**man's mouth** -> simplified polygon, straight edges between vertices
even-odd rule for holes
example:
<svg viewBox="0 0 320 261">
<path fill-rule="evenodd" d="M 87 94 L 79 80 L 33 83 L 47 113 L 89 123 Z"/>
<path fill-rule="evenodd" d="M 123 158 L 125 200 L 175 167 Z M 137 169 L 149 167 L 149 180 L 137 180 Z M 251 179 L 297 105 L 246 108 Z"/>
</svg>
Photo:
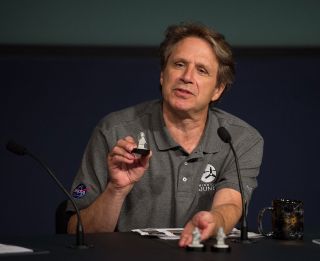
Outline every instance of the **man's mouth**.
<svg viewBox="0 0 320 261">
<path fill-rule="evenodd" d="M 177 95 L 182 96 L 190 95 L 194 95 L 192 92 L 186 89 L 182 88 L 174 88 L 174 91 Z"/>
</svg>

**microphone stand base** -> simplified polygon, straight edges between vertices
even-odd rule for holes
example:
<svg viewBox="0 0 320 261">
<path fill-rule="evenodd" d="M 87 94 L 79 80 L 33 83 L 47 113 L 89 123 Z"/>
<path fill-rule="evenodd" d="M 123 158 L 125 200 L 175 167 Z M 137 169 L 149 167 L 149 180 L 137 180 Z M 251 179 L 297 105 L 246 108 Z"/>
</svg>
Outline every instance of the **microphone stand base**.
<svg viewBox="0 0 320 261">
<path fill-rule="evenodd" d="M 242 239 L 238 238 L 236 239 L 232 239 L 231 242 L 243 244 L 251 244 L 256 243 L 261 240 L 259 239 L 261 238 L 249 239 Z"/>
<path fill-rule="evenodd" d="M 77 250 L 79 250 L 82 249 L 80 250 L 86 249 L 93 248 L 93 245 L 87 245 L 84 244 L 80 245 L 72 245 L 67 247 L 69 248 Z"/>
</svg>

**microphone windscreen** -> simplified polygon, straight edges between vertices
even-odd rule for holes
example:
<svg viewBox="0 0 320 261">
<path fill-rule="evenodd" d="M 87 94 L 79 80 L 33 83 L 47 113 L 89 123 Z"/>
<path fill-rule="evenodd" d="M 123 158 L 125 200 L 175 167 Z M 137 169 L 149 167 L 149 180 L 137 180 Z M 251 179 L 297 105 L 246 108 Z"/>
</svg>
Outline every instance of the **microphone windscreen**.
<svg viewBox="0 0 320 261">
<path fill-rule="evenodd" d="M 27 154 L 27 149 L 21 145 L 18 144 L 11 140 L 11 141 L 8 142 L 6 146 L 7 150 L 9 150 L 9 151 L 14 153 L 18 155 L 23 155 Z"/>
<path fill-rule="evenodd" d="M 230 134 L 227 130 L 227 129 L 223 127 L 219 127 L 217 131 L 218 135 L 222 141 L 226 143 L 230 143 L 232 139 L 231 140 L 231 136 Z"/>
</svg>

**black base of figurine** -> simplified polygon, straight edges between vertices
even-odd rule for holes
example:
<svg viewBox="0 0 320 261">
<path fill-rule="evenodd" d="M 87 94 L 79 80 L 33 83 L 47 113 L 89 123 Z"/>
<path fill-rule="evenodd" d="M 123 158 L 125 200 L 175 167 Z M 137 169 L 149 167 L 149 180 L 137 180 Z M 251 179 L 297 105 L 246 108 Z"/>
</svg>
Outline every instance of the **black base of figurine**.
<svg viewBox="0 0 320 261">
<path fill-rule="evenodd" d="M 224 248 L 219 247 L 211 246 L 211 251 L 216 252 L 230 252 L 231 251 L 231 247 L 227 246 L 229 247 L 222 247 Z"/>
<path fill-rule="evenodd" d="M 134 149 L 130 152 L 141 155 L 142 156 L 147 156 L 150 152 L 150 150 L 148 149 L 144 149 L 136 148 Z"/>
<path fill-rule="evenodd" d="M 202 247 L 198 247 L 188 246 L 186 248 L 187 251 L 202 252 L 206 251 L 205 250 L 205 246 L 203 245 Z"/>
</svg>

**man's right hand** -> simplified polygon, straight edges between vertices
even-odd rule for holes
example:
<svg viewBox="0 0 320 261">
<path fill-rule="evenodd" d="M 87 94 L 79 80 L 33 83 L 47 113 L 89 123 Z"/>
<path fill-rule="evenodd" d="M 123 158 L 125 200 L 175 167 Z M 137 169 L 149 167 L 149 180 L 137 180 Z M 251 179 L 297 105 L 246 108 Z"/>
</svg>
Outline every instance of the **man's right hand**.
<svg viewBox="0 0 320 261">
<path fill-rule="evenodd" d="M 149 161 L 151 157 L 151 150 L 148 155 L 139 157 L 130 152 L 138 146 L 132 137 L 126 137 L 119 140 L 111 151 L 107 156 L 107 161 L 109 173 L 109 181 L 105 190 L 90 206 L 85 209 L 81 210 L 81 215 L 84 227 L 86 233 L 111 232 L 115 230 L 122 206 L 124 200 L 132 188 L 135 182 L 139 181 L 144 174 L 149 165 Z M 76 233 L 77 220 L 76 215 L 74 215 L 69 219 L 68 229 L 68 233 Z"/>
<path fill-rule="evenodd" d="M 107 160 L 110 178 L 109 184 L 115 189 L 119 191 L 123 191 L 127 193 L 131 190 L 135 182 L 139 181 L 142 176 L 143 176 L 149 165 L 149 161 L 152 155 L 151 150 L 148 155 L 139 157 L 132 153 L 132 150 L 138 146 L 135 141 L 132 137 L 128 136 L 119 140 L 115 146 L 107 156 Z"/>
</svg>

